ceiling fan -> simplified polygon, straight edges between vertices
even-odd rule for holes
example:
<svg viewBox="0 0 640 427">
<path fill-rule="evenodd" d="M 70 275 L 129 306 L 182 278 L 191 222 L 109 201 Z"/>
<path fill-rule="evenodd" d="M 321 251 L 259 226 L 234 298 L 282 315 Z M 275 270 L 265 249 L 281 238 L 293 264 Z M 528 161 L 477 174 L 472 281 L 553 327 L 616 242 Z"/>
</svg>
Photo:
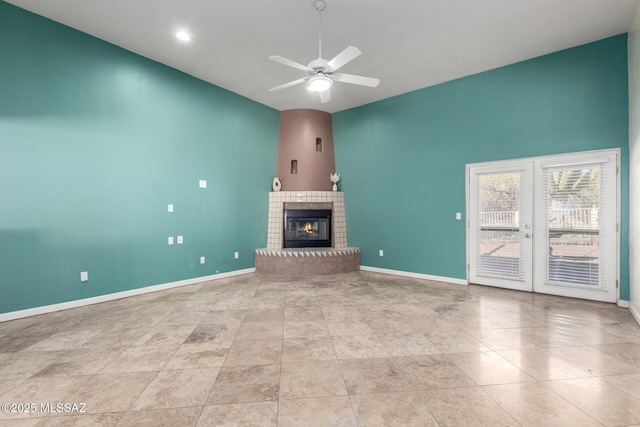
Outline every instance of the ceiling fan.
<svg viewBox="0 0 640 427">
<path fill-rule="evenodd" d="M 322 58 L 321 29 L 321 20 L 322 12 L 326 7 L 326 2 L 322 0 L 316 0 L 313 4 L 314 8 L 319 11 L 319 54 L 317 59 L 311 61 L 307 66 L 277 55 L 268 57 L 270 60 L 304 71 L 308 72 L 309 76 L 298 79 L 269 89 L 269 91 L 275 91 L 283 89 L 308 81 L 309 83 L 308 89 L 319 93 L 321 102 L 325 103 L 331 100 L 330 88 L 334 81 L 345 83 L 355 84 L 370 87 L 377 87 L 380 79 L 355 75 L 340 73 L 336 73 L 336 71 L 360 55 L 361 51 L 357 47 L 349 46 L 332 59 L 328 60 Z"/>
</svg>

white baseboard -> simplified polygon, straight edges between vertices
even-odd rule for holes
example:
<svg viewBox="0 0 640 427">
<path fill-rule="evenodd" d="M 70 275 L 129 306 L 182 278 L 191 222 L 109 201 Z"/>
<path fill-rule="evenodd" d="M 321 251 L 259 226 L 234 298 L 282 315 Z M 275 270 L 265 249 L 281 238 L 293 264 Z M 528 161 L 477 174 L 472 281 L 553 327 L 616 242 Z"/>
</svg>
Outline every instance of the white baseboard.
<svg viewBox="0 0 640 427">
<path fill-rule="evenodd" d="M 636 306 L 635 305 L 631 305 L 629 308 L 629 310 L 636 321 L 640 326 L 640 312 Z"/>
<path fill-rule="evenodd" d="M 435 281 L 455 284 L 460 285 L 469 285 L 466 279 L 451 278 L 447 277 L 431 275 L 426 274 L 402 271 L 360 265 L 361 270 L 385 274 L 395 275 L 399 276 L 422 279 Z"/>
<path fill-rule="evenodd" d="M 629 301 L 623 300 L 617 300 L 616 304 L 620 307 L 623 308 L 629 308 Z"/>
<path fill-rule="evenodd" d="M 8 321 L 26 317 L 49 313 L 84 306 L 140 295 L 189 285 L 241 275 L 247 274 L 255 272 L 255 268 L 248 268 L 229 272 L 200 277 L 162 284 L 154 285 L 115 293 L 50 305 L 38 307 L 0 314 L 0 322 Z"/>
</svg>

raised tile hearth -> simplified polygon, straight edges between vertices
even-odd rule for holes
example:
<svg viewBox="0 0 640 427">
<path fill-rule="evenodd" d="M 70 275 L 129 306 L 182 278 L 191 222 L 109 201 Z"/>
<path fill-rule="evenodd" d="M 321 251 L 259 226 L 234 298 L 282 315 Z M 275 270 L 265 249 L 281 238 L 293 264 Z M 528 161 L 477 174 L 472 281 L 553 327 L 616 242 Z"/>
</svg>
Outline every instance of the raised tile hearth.
<svg viewBox="0 0 640 427">
<path fill-rule="evenodd" d="M 282 250 L 260 249 L 255 251 L 255 266 L 257 272 L 295 277 L 314 275 L 346 273 L 360 270 L 360 248 L 350 248 L 338 249 L 326 248 L 320 249 L 310 248 L 308 249 L 288 249 Z"/>
<path fill-rule="evenodd" d="M 255 250 L 255 267 L 257 272 L 262 273 L 283 275 L 297 277 L 309 275 L 345 273 L 359 270 L 360 264 L 360 248 L 350 248 L 347 244 L 347 235 L 346 218 L 344 206 L 344 193 L 328 191 L 282 191 L 280 192 L 271 192 L 269 196 L 269 210 L 267 248 Z M 284 207 L 291 209 L 332 209 L 332 248 L 309 248 L 283 249 Z"/>
</svg>

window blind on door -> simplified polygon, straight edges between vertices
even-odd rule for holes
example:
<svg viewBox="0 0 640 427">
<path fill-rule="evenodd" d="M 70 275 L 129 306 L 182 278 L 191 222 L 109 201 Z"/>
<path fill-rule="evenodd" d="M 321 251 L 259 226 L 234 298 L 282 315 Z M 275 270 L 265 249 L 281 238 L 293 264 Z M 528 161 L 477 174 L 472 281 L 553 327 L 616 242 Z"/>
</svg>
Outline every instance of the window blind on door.
<svg viewBox="0 0 640 427">
<path fill-rule="evenodd" d="M 603 271 L 601 260 L 600 245 L 603 226 L 606 222 L 616 219 L 606 217 L 606 210 L 602 209 L 605 173 L 604 163 L 589 163 L 591 164 L 557 165 L 553 166 L 543 165 L 544 209 L 546 213 L 546 220 L 543 225 L 547 248 L 546 273 L 546 282 L 550 284 L 582 286 L 592 288 L 600 288 Z"/>
<path fill-rule="evenodd" d="M 483 276 L 524 280 L 524 246 L 522 240 L 521 196 L 524 174 L 518 171 L 501 173 L 490 173 L 480 175 L 478 180 L 479 214 L 479 225 L 476 229 L 476 241 L 480 246 L 476 252 L 478 258 L 476 264 L 478 269 L 477 274 Z"/>
</svg>

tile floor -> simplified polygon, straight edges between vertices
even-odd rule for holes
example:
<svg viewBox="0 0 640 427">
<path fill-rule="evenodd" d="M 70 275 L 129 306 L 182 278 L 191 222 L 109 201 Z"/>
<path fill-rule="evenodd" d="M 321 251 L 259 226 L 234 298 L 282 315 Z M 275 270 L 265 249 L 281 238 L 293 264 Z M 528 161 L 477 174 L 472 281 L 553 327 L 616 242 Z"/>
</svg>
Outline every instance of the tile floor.
<svg viewBox="0 0 640 427">
<path fill-rule="evenodd" d="M 251 274 L 0 324 L 0 403 L 16 404 L 0 413 L 0 425 L 21 426 L 99 425 L 104 426 L 340 426 L 499 426 L 503 425 L 614 426 L 640 425 L 640 329 L 628 311 L 613 305 L 476 286 L 460 286 L 365 272 L 291 280 Z"/>
</svg>

